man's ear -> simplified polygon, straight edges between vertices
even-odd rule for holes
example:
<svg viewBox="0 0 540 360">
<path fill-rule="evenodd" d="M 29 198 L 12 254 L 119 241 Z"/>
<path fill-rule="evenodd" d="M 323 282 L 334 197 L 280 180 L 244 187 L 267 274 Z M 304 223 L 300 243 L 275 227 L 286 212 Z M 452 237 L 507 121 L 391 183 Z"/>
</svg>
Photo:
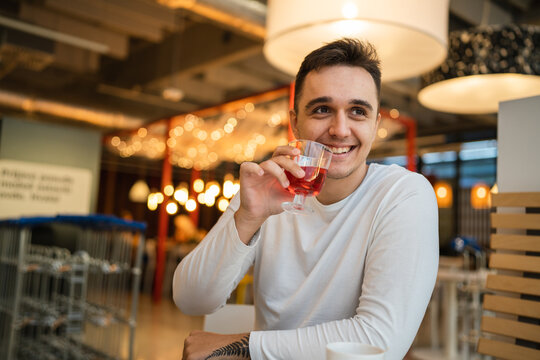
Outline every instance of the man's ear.
<svg viewBox="0 0 540 360">
<path fill-rule="evenodd" d="M 289 112 L 290 124 L 292 131 L 296 139 L 299 139 L 299 136 L 297 126 L 297 120 L 298 122 L 297 116 L 293 108 Z"/>
<path fill-rule="evenodd" d="M 376 119 L 375 131 L 374 132 L 372 141 L 375 141 L 377 134 L 378 129 L 381 123 L 381 113 L 379 112 Z"/>
</svg>

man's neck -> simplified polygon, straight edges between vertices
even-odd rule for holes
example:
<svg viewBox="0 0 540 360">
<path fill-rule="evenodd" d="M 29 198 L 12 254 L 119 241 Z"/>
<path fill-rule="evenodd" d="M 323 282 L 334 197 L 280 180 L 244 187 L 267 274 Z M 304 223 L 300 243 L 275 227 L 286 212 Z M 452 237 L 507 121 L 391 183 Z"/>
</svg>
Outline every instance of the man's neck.
<svg viewBox="0 0 540 360">
<path fill-rule="evenodd" d="M 346 177 L 338 179 L 327 177 L 321 191 L 317 197 L 317 200 L 324 205 L 329 205 L 337 202 L 345 198 L 354 192 L 363 181 L 367 173 L 368 166 L 365 162 L 361 167 Z"/>
</svg>

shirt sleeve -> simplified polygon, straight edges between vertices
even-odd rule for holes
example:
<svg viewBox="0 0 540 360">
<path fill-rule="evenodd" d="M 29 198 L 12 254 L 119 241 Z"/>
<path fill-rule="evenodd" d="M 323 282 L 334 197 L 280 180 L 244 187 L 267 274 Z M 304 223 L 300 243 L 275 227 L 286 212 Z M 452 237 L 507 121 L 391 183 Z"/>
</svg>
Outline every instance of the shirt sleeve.
<svg viewBox="0 0 540 360">
<path fill-rule="evenodd" d="M 181 261 L 176 268 L 173 279 L 173 299 L 178 308 L 187 315 L 202 315 L 211 313 L 222 307 L 254 261 L 256 245 L 260 236 L 258 231 L 247 246 L 239 238 L 234 219 L 234 215 L 239 205 L 239 194 L 233 198 L 227 209 L 200 244 Z"/>
<path fill-rule="evenodd" d="M 351 318 L 333 321 L 298 329 L 252 332 L 250 338 L 250 351 L 252 359 L 316 359 L 324 360 L 326 343 L 340 341 L 353 341 L 367 343 L 386 349 L 385 360 L 402 360 L 413 341 L 422 320 L 435 283 L 438 265 L 438 211 L 433 190 L 425 178 L 415 173 L 394 184 L 381 203 L 373 222 L 372 230 L 372 242 L 367 253 L 361 294 L 355 316 Z"/>
</svg>

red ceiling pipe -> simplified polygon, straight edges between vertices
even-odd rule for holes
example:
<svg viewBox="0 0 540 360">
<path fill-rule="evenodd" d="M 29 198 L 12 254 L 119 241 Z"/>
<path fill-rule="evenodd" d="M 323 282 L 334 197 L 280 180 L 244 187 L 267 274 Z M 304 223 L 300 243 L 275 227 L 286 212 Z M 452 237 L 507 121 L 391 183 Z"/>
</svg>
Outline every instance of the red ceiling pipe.
<svg viewBox="0 0 540 360">
<path fill-rule="evenodd" d="M 415 172 L 417 171 L 416 160 L 416 141 L 417 127 L 416 120 L 410 117 L 400 115 L 396 117 L 391 116 L 390 112 L 386 109 L 381 108 L 380 111 L 382 117 L 386 117 L 396 121 L 405 126 L 406 128 L 407 150 L 406 148 L 407 164 L 407 169 L 411 171 Z"/>
<path fill-rule="evenodd" d="M 163 278 L 165 266 L 166 249 L 166 243 L 168 235 L 169 216 L 166 211 L 166 205 L 169 199 L 165 194 L 163 203 L 159 205 L 158 235 L 156 253 L 156 264 L 154 284 L 153 295 L 153 299 L 154 303 L 159 303 L 161 299 L 162 295 Z M 162 166 L 162 174 L 161 189 L 162 193 L 166 185 L 172 184 L 172 166 L 170 159 L 171 150 L 169 146 L 166 146 Z M 170 117 L 167 121 L 167 135 L 170 131 L 172 122 Z"/>
<path fill-rule="evenodd" d="M 197 195 L 193 188 L 193 184 L 196 179 L 200 178 L 200 170 L 195 170 L 197 169 L 192 168 L 189 192 L 190 197 L 197 198 Z M 196 209 L 189 214 L 191 220 L 195 227 L 198 227 L 199 221 L 199 216 L 200 204 L 197 203 L 197 205 Z"/>
<path fill-rule="evenodd" d="M 289 102 L 289 111 L 294 110 L 294 105 L 295 83 L 294 81 L 290 83 Z M 291 124 L 290 120 L 290 116 L 289 114 L 288 131 L 288 141 L 291 141 L 295 139 L 294 133 L 293 133 Z"/>
</svg>

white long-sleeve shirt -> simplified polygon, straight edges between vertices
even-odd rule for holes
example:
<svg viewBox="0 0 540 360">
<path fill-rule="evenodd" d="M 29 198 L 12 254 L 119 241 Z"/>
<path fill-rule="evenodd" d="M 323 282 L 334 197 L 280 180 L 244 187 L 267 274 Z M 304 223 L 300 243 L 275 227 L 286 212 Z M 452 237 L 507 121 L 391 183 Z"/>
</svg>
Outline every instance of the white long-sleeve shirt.
<svg viewBox="0 0 540 360">
<path fill-rule="evenodd" d="M 402 359 L 411 345 L 423 317 L 435 283 L 438 264 L 438 211 L 432 187 L 424 177 L 394 165 L 390 166 L 371 164 L 361 185 L 349 197 L 330 205 L 323 205 L 314 198 L 307 198 L 306 203 L 314 212 L 308 216 L 285 213 L 269 217 L 247 246 L 239 240 L 233 216 L 239 205 L 239 198 L 235 197 L 226 211 L 199 246 L 178 265 L 173 279 L 173 298 L 178 307 L 187 314 L 208 314 L 221 307 L 249 268 L 254 264 L 254 297 L 256 312 L 255 330 L 250 335 L 250 353 L 252 359 L 325 359 L 325 344 L 336 341 L 355 341 L 367 343 L 387 349 L 386 360 Z"/>
</svg>

